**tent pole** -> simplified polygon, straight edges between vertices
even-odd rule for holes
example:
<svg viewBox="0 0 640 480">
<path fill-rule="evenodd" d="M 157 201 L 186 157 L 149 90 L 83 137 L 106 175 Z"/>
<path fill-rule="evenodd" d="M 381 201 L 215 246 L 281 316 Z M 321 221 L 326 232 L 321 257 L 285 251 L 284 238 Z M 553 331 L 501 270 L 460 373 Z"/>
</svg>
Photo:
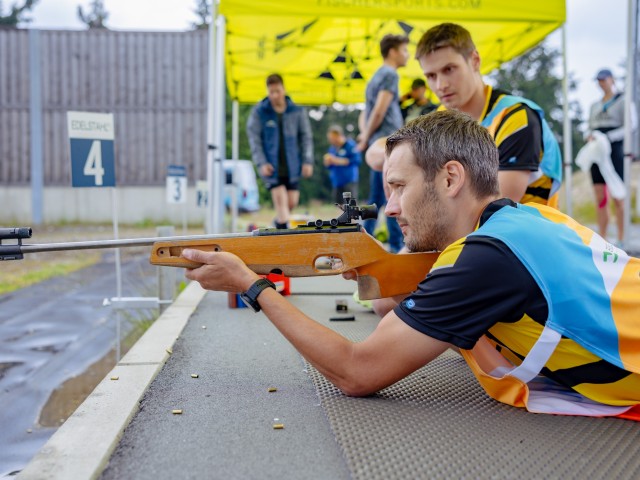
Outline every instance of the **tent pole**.
<svg viewBox="0 0 640 480">
<path fill-rule="evenodd" d="M 223 187 L 224 183 L 223 166 L 223 161 L 226 156 L 226 131 L 225 112 L 226 108 L 224 56 L 226 24 L 224 16 L 218 15 L 216 21 L 217 23 L 215 31 L 216 37 L 215 45 L 216 49 L 215 57 L 214 96 L 214 121 L 213 119 L 214 130 L 213 134 L 215 149 L 214 148 L 213 177 L 213 197 L 208 197 L 213 199 L 213 215 L 212 220 L 214 233 L 221 233 L 224 228 L 223 224 L 224 214 L 224 196 Z"/>
<path fill-rule="evenodd" d="M 567 215 L 572 216 L 572 137 L 571 120 L 569 114 L 568 89 L 567 51 L 567 45 L 566 22 L 562 27 L 562 57 L 563 79 L 562 84 L 563 106 L 563 155 L 565 186 L 565 211 Z"/>
<path fill-rule="evenodd" d="M 231 203 L 232 208 L 231 217 L 231 232 L 237 231 L 238 201 L 237 196 L 238 190 L 236 174 L 238 165 L 239 153 L 239 105 L 238 101 L 234 99 L 232 105 L 232 155 L 233 165 L 232 169 L 233 181 Z"/>
<path fill-rule="evenodd" d="M 627 45 L 626 77 L 624 103 L 625 103 L 624 118 L 624 177 L 627 194 L 624 200 L 624 238 L 622 239 L 625 247 L 629 246 L 631 219 L 631 164 L 634 152 L 634 148 L 632 134 L 632 128 L 631 109 L 635 107 L 634 96 L 636 41 L 635 35 L 636 31 L 637 0 L 628 0 Z"/>
<path fill-rule="evenodd" d="M 216 36 L 217 0 L 212 0 L 211 7 L 211 22 L 209 26 L 208 78 L 207 105 L 207 183 L 208 199 L 205 223 L 205 233 L 210 234 L 216 232 L 214 220 L 214 210 L 216 207 L 217 200 L 214 194 L 214 165 L 216 153 L 215 134 L 216 124 L 214 111 L 215 103 L 215 87 L 214 83 L 215 79 L 216 49 Z"/>
</svg>

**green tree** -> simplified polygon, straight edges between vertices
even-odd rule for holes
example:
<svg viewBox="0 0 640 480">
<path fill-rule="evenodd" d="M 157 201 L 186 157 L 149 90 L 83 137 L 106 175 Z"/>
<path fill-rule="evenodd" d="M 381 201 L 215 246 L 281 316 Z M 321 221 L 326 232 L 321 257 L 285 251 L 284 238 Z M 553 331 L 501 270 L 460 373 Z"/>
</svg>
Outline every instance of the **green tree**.
<svg viewBox="0 0 640 480">
<path fill-rule="evenodd" d="M 106 10 L 104 4 L 104 0 L 92 0 L 90 3 L 89 9 L 86 13 L 81 5 L 78 5 L 77 12 L 78 18 L 91 29 L 107 29 L 105 22 L 109 16 L 109 14 Z"/>
<path fill-rule="evenodd" d="M 525 97 L 537 103 L 545 112 L 545 116 L 551 128 L 559 140 L 562 150 L 564 141 L 563 137 L 562 78 L 554 73 L 561 56 L 559 50 L 548 47 L 544 43 L 537 46 L 520 56 L 504 64 L 489 76 L 498 87 L 513 94 Z M 583 136 L 579 128 L 582 122 L 582 111 L 578 101 L 569 101 L 569 112 L 572 128 L 572 150 L 574 155 L 584 143 Z M 568 81 L 570 93 L 576 90 L 576 81 L 570 73 Z"/>
<path fill-rule="evenodd" d="M 210 0 L 196 0 L 196 7 L 192 12 L 198 17 L 198 21 L 192 23 L 192 28 L 196 30 L 201 29 L 207 29 L 209 24 L 211 21 L 211 15 Z"/>
<path fill-rule="evenodd" d="M 3 4 L 2 0 L 0 0 L 0 27 L 15 28 L 21 23 L 27 23 L 31 21 L 31 19 L 24 16 L 28 11 L 29 13 L 38 1 L 39 0 L 25 0 L 22 6 L 18 6 L 17 2 L 11 6 L 7 15 L 4 14 Z"/>
</svg>

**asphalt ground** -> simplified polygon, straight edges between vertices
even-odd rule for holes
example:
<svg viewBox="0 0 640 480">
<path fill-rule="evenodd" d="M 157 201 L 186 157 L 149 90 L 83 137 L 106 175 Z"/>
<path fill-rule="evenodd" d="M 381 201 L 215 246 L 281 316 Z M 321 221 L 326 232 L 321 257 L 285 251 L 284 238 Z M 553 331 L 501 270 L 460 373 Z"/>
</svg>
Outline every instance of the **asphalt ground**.
<svg viewBox="0 0 640 480">
<path fill-rule="evenodd" d="M 115 296 L 116 284 L 113 254 L 106 254 L 100 263 L 65 276 L 53 278 L 0 297 L 0 477 L 23 468 L 57 429 L 53 427 L 43 427 L 38 424 L 41 411 L 54 391 L 67 380 L 83 373 L 92 364 L 107 355 L 114 346 L 116 335 L 116 315 L 112 308 L 101 306 L 105 297 Z M 150 266 L 146 255 L 139 255 L 123 262 L 123 295 L 147 296 L 156 283 L 156 267 Z M 129 313 L 129 321 L 121 320 L 123 335 L 142 311 Z"/>
<path fill-rule="evenodd" d="M 127 428 L 101 479 L 216 478 L 314 479 L 321 478 L 343 479 L 351 477 L 340 449 L 336 443 L 303 359 L 261 313 L 257 314 L 246 308 L 228 309 L 226 294 L 208 292 L 173 347 L 173 353 L 142 399 L 139 411 Z M 351 300 L 354 284 L 333 276 L 325 279 L 292 279 L 293 301 L 305 309 L 312 317 L 325 321 L 336 312 L 335 299 L 350 302 L 350 311 L 360 322 L 377 323 L 377 317 Z M 318 295 L 317 291 L 331 291 L 342 295 Z M 174 409 L 183 410 L 181 415 L 171 414 Z M 274 429 L 274 424 L 283 424 L 283 429 Z"/>
</svg>

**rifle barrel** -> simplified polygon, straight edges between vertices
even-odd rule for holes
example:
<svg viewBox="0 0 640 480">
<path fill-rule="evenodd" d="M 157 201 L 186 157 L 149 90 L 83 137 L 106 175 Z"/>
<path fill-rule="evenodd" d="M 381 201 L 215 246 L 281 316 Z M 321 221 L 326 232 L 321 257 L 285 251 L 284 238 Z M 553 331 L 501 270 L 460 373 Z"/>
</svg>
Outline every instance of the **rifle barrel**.
<svg viewBox="0 0 640 480">
<path fill-rule="evenodd" d="M 117 248 L 150 246 L 157 242 L 185 241 L 194 240 L 213 240 L 219 238 L 230 238 L 249 237 L 254 235 L 251 231 L 244 233 L 219 234 L 205 235 L 140 238 L 129 239 L 107 240 L 39 244 L 23 244 L 19 246 L 21 253 L 30 253 L 60 251 Z"/>
</svg>

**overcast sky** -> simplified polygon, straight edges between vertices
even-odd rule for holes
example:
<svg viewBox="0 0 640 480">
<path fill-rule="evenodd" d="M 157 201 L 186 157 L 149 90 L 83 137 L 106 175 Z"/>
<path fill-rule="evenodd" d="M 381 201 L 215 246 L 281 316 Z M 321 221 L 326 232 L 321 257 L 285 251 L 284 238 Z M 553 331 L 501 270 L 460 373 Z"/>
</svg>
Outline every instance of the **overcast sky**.
<svg viewBox="0 0 640 480">
<path fill-rule="evenodd" d="M 567 0 L 567 52 L 568 68 L 579 81 L 578 91 L 571 96 L 580 101 L 585 116 L 589 106 L 601 93 L 593 79 L 597 70 L 604 67 L 611 68 L 618 79 L 618 84 L 622 89 L 623 63 L 626 57 L 627 0 Z M 193 12 L 197 0 L 105 0 L 106 9 L 109 13 L 108 25 L 115 29 L 140 30 L 187 30 L 197 18 Z M 77 18 L 76 11 L 78 4 L 88 8 L 89 0 L 40 0 L 32 14 L 33 21 L 32 26 L 39 28 L 59 28 L 80 29 L 84 27 Z M 561 47 L 561 34 L 558 30 L 549 37 L 549 42 L 554 46 Z"/>
</svg>

